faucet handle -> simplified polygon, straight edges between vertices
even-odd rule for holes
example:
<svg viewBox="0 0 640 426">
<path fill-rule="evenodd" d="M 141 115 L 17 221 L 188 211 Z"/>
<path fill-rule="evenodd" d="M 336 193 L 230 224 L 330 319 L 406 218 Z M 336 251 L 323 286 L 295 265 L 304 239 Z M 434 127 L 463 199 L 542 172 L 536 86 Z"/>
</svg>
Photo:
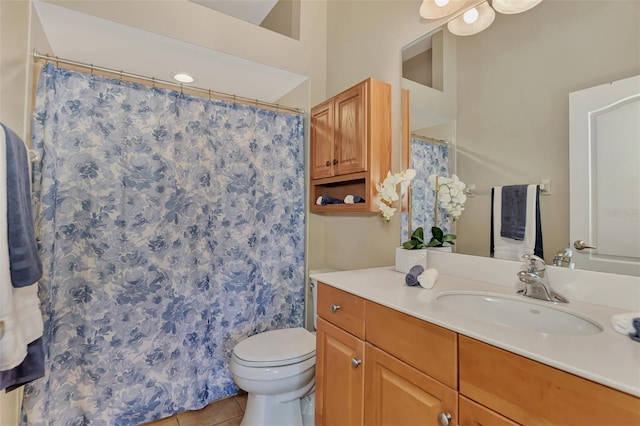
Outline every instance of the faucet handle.
<svg viewBox="0 0 640 426">
<path fill-rule="evenodd" d="M 540 272 L 546 270 L 546 264 L 543 259 L 535 255 L 529 254 L 524 254 L 521 258 L 528 262 L 529 262 L 528 267 L 528 272 Z"/>
</svg>

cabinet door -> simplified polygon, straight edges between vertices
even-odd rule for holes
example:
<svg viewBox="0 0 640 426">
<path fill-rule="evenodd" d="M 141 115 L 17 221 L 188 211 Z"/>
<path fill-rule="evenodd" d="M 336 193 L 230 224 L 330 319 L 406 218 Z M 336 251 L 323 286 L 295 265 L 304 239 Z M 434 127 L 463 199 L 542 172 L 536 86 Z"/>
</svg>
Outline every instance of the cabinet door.
<svg viewBox="0 0 640 426">
<path fill-rule="evenodd" d="M 414 425 L 439 426 L 438 417 L 439 413 L 448 413 L 451 417 L 449 424 L 453 425 L 457 424 L 457 392 L 372 345 L 367 342 L 365 352 L 366 363 L 365 368 L 365 422 L 366 426 L 381 425 L 387 426 L 396 425 L 407 426 Z"/>
<path fill-rule="evenodd" d="M 367 161 L 368 122 L 367 109 L 367 81 L 336 96 L 335 101 L 335 147 L 337 160 L 335 173 L 338 175 L 366 171 Z"/>
<path fill-rule="evenodd" d="M 365 357 L 363 341 L 318 317 L 317 324 L 316 374 L 315 407 L 315 424 L 330 426 L 357 426 L 363 424 L 363 417 L 364 365 Z"/>
<path fill-rule="evenodd" d="M 518 424 L 460 395 L 459 400 L 459 426 L 518 426 Z"/>
<path fill-rule="evenodd" d="M 324 178 L 333 176 L 334 172 L 334 167 L 333 163 L 335 159 L 334 150 L 334 117 L 333 100 L 331 99 L 313 108 L 311 112 L 311 127 L 310 142 L 311 150 L 310 154 L 311 168 L 310 173 L 312 179 Z"/>
</svg>

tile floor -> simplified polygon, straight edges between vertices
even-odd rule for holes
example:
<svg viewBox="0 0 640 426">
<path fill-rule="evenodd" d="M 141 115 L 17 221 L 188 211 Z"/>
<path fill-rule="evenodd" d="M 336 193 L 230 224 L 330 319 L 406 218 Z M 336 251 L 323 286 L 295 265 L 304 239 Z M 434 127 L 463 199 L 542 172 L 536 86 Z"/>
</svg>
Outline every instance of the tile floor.
<svg viewBox="0 0 640 426">
<path fill-rule="evenodd" d="M 183 412 L 173 416 L 153 422 L 144 424 L 144 426 L 238 426 L 242 419 L 246 405 L 247 397 L 246 393 L 240 395 L 216 401 L 200 410 Z"/>
</svg>

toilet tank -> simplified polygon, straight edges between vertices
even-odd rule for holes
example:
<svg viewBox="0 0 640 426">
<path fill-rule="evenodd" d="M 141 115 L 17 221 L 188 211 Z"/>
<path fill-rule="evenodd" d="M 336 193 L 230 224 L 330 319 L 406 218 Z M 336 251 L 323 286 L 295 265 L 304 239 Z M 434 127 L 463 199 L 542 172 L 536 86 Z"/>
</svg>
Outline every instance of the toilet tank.
<svg viewBox="0 0 640 426">
<path fill-rule="evenodd" d="M 313 279 L 314 278 L 309 278 L 309 284 L 311 288 L 312 299 L 313 317 L 313 327 L 315 331 L 317 328 L 317 280 Z M 317 274 L 322 273 L 335 272 L 339 270 L 333 269 L 317 269 L 315 270 L 310 270 L 309 275 Z"/>
</svg>

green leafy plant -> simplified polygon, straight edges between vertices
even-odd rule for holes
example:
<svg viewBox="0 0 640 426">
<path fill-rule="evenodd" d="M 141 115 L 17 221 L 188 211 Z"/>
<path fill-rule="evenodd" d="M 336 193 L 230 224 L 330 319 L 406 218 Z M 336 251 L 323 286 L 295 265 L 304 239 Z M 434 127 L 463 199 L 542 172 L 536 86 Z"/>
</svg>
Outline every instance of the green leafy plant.
<svg viewBox="0 0 640 426">
<path fill-rule="evenodd" d="M 424 231 L 422 227 L 418 227 L 412 234 L 409 240 L 408 240 L 402 244 L 403 248 L 409 250 L 414 250 L 426 248 L 426 246 L 424 243 Z"/>
<path fill-rule="evenodd" d="M 425 244 L 424 235 L 424 230 L 422 227 L 418 227 L 412 234 L 409 240 L 408 240 L 401 244 L 403 248 L 409 250 L 414 250 L 423 249 L 429 247 L 445 247 L 445 243 L 452 245 L 455 245 L 456 234 L 446 234 L 438 227 L 431 227 L 432 235 L 431 240 Z"/>
<path fill-rule="evenodd" d="M 429 247 L 445 247 L 445 242 L 451 245 L 455 245 L 454 240 L 457 238 L 455 234 L 446 234 L 438 227 L 432 227 L 432 238 L 426 246 Z"/>
</svg>

